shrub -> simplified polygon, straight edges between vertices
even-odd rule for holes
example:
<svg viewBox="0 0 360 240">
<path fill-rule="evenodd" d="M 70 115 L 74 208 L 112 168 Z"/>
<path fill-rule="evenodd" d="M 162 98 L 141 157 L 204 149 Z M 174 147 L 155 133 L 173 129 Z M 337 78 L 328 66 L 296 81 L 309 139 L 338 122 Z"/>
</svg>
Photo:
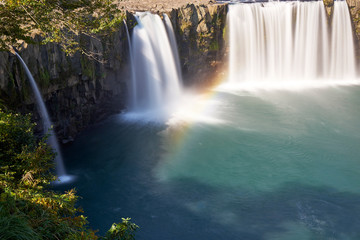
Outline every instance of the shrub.
<svg viewBox="0 0 360 240">
<path fill-rule="evenodd" d="M 30 120 L 30 115 L 22 115 L 14 113 L 5 112 L 0 109 L 0 239 L 24 239 L 28 240 L 37 239 L 82 239 L 86 240 L 91 239 L 99 239 L 95 231 L 89 228 L 86 217 L 82 215 L 82 209 L 74 207 L 78 198 L 74 189 L 64 193 L 60 193 L 53 191 L 49 188 L 51 181 L 55 181 L 56 177 L 52 173 L 54 165 L 53 162 L 55 154 L 49 146 L 45 143 L 45 139 L 38 140 L 33 133 L 34 124 Z M 113 225 L 104 239 L 109 240 L 113 239 L 130 240 L 134 239 L 134 232 L 139 227 L 124 218 L 122 223 Z"/>
</svg>

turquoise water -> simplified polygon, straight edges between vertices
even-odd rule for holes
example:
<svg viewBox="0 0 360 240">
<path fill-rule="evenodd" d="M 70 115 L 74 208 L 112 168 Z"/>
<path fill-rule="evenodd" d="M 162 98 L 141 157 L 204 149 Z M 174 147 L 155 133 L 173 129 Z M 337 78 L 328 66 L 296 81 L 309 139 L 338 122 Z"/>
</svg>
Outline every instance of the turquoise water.
<svg viewBox="0 0 360 240">
<path fill-rule="evenodd" d="M 360 86 L 341 86 L 335 87 L 313 88 L 294 91 L 282 90 L 262 90 L 252 91 L 216 90 L 199 103 L 185 104 L 184 110 L 166 123 L 151 124 L 138 121 L 128 121 L 124 115 L 115 116 L 85 132 L 71 145 L 63 149 L 68 173 L 77 177 L 73 183 L 58 188 L 76 187 L 82 198 L 79 203 L 84 209 L 93 228 L 105 232 L 113 222 L 120 221 L 121 217 L 129 217 L 141 227 L 137 234 L 137 239 L 155 240 L 248 239 L 280 240 L 295 239 L 360 239 Z"/>
</svg>

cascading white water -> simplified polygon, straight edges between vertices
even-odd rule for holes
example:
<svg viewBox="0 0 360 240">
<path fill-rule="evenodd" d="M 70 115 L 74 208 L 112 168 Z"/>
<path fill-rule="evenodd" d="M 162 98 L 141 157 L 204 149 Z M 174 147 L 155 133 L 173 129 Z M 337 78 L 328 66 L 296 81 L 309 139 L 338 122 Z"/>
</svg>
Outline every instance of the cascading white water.
<svg viewBox="0 0 360 240">
<path fill-rule="evenodd" d="M 180 61 L 178 50 L 178 48 L 174 32 L 172 24 L 167 14 L 163 14 L 164 21 L 169 38 L 173 54 L 176 65 L 177 71 L 180 80 L 181 78 L 182 80 L 182 74 L 181 70 Z"/>
<path fill-rule="evenodd" d="M 181 90 L 181 78 L 177 69 L 175 57 L 164 24 L 159 16 L 147 12 L 145 13 L 137 13 L 136 17 L 138 24 L 133 30 L 132 41 L 132 60 L 133 74 L 131 88 L 130 104 L 129 111 L 137 113 L 148 113 L 156 115 L 166 114 L 179 97 Z"/>
<path fill-rule="evenodd" d="M 356 73 L 355 66 L 355 48 L 353 42 L 353 38 L 351 22 L 348 7 L 346 1 L 334 1 L 334 10 L 332 23 L 332 27 L 331 58 L 331 75 L 337 78 L 346 77 L 353 77 Z"/>
<path fill-rule="evenodd" d="M 131 98 L 134 102 L 133 101 L 132 105 L 135 106 L 137 105 L 136 101 L 137 97 L 137 90 L 135 84 L 136 80 L 135 79 L 135 66 L 133 61 L 133 57 L 131 40 L 128 27 L 125 19 L 123 20 L 126 31 L 128 44 L 129 46 L 129 55 L 131 74 L 131 87 L 130 87 L 132 91 L 131 94 Z"/>
<path fill-rule="evenodd" d="M 59 145 L 57 140 L 56 135 L 52 128 L 52 123 L 51 121 L 44 102 L 42 98 L 41 94 L 35 81 L 31 73 L 26 64 L 19 54 L 15 53 L 17 57 L 20 61 L 23 67 L 30 82 L 30 84 L 35 96 L 36 104 L 38 108 L 43 124 L 44 134 L 45 134 L 49 133 L 50 135 L 48 139 L 48 143 L 52 146 L 57 154 L 55 159 L 56 165 L 56 171 L 57 175 L 61 181 L 66 181 L 67 179 L 66 173 Z"/>
<path fill-rule="evenodd" d="M 296 80 L 332 79 L 355 78 L 355 67 L 354 46 L 350 18 L 346 1 L 335 1 L 332 24 L 328 24 L 324 6 L 322 1 L 308 2 L 276 2 L 245 4 L 241 3 L 229 6 L 228 21 L 230 32 L 230 65 L 229 82 L 233 83 Z"/>
</svg>

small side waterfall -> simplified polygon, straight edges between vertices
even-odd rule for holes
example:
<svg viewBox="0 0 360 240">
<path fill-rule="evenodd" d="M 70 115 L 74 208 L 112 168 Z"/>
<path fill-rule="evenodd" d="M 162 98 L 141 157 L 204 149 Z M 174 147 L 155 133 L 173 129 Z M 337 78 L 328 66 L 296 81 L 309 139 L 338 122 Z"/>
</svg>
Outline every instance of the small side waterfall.
<svg viewBox="0 0 360 240">
<path fill-rule="evenodd" d="M 131 99 L 135 102 L 132 102 L 132 105 L 136 106 L 137 104 L 137 89 L 135 85 L 136 80 L 135 79 L 135 66 L 133 62 L 133 57 L 131 40 L 127 24 L 125 19 L 123 20 L 126 31 L 128 44 L 129 48 L 129 55 L 131 74 L 131 87 L 130 87 L 132 91 L 131 92 Z"/>
<path fill-rule="evenodd" d="M 60 180 L 62 181 L 66 179 L 66 173 L 59 145 L 57 140 L 56 135 L 52 128 L 52 123 L 51 121 L 44 102 L 42 98 L 41 94 L 35 81 L 30 71 L 24 61 L 18 53 L 15 53 L 17 57 L 20 61 L 23 67 L 30 82 L 31 87 L 34 93 L 37 106 L 43 123 L 43 127 L 44 133 L 45 134 L 49 133 L 50 135 L 48 139 L 48 143 L 52 146 L 57 154 L 55 159 L 56 165 L 56 173 Z"/>
<path fill-rule="evenodd" d="M 182 79 L 182 75 L 180 61 L 178 50 L 178 48 L 174 32 L 172 24 L 167 14 L 163 14 L 164 21 L 169 38 L 172 50 L 173 50 L 173 54 L 175 61 L 179 78 L 180 80 Z"/>
<path fill-rule="evenodd" d="M 245 4 L 241 3 L 229 6 L 228 21 L 230 32 L 230 66 L 229 83 L 276 81 L 305 81 L 318 79 L 325 80 L 355 79 L 355 62 L 353 38 L 349 13 L 346 1 L 335 1 L 332 23 L 328 24 L 323 1 L 305 2 L 276 2 Z"/>
<path fill-rule="evenodd" d="M 176 57 L 173 50 L 166 30 L 164 24 L 159 16 L 147 12 L 145 13 L 136 13 L 136 17 L 138 24 L 133 31 L 131 47 L 133 75 L 130 93 L 132 94 L 129 100 L 129 109 L 131 113 L 149 114 L 156 118 L 160 115 L 166 114 L 173 106 L 176 101 L 180 96 L 181 88 L 181 77 L 177 68 Z"/>
<path fill-rule="evenodd" d="M 352 27 L 348 7 L 346 1 L 334 1 L 334 10 L 332 23 L 331 50 L 332 57 L 331 58 L 331 76 L 338 78 L 345 76 L 346 77 L 352 77 L 356 74 L 355 65 L 355 48 L 353 42 L 353 38 Z"/>
</svg>

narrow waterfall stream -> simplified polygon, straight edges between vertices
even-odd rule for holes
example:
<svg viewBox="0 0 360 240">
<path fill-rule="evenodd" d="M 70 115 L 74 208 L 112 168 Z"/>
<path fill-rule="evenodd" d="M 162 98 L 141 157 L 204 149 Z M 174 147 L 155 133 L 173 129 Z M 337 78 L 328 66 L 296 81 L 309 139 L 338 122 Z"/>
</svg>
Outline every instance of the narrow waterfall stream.
<svg viewBox="0 0 360 240">
<path fill-rule="evenodd" d="M 48 142 L 54 149 L 57 155 L 55 159 L 56 167 L 56 174 L 61 182 L 65 182 L 69 180 L 69 176 L 67 176 L 63 162 L 62 154 L 60 148 L 56 135 L 52 128 L 52 123 L 48 113 L 44 102 L 35 80 L 32 75 L 26 64 L 19 54 L 15 53 L 22 65 L 30 82 L 31 87 L 34 93 L 35 98 L 37 107 L 43 124 L 43 130 L 44 134 L 49 134 Z"/>
<path fill-rule="evenodd" d="M 175 62 L 177 70 L 178 77 L 182 82 L 182 75 L 180 63 L 180 58 L 178 52 L 178 48 L 172 24 L 167 14 L 163 14 L 163 18 L 166 28 L 171 46 Z"/>
<path fill-rule="evenodd" d="M 332 22 L 331 47 L 330 77 L 337 78 L 353 78 L 356 74 L 356 70 L 355 49 L 353 41 L 353 36 L 351 22 L 349 14 L 349 10 L 346 1 L 334 1 L 334 10 Z"/>
<path fill-rule="evenodd" d="M 230 41 L 229 78 L 223 80 L 224 84 L 188 102 L 181 102 L 181 110 L 175 111 L 174 103 L 183 95 L 174 52 L 174 46 L 159 16 L 148 13 L 137 13 L 138 24 L 133 31 L 131 44 L 135 75 L 128 113 L 114 116 L 101 124 L 81 134 L 75 142 L 65 148 L 64 155 L 71 174 L 79 176 L 76 181 L 65 187 L 75 187 L 83 198 L 80 202 L 88 216 L 93 228 L 105 232 L 111 223 L 118 222 L 121 217 L 130 217 L 140 228 L 136 235 L 137 240 L 212 240 L 226 239 L 267 240 L 360 239 L 360 164 L 360 85 L 357 77 L 349 12 L 345 1 L 335 1 L 333 17 L 327 21 L 323 2 L 314 2 L 276 2 L 230 5 L 228 15 Z M 164 116 L 162 122 L 144 124 L 137 118 L 128 122 L 128 114 L 142 113 L 141 118 Z M 171 115 L 168 106 L 175 112 Z"/>
</svg>

